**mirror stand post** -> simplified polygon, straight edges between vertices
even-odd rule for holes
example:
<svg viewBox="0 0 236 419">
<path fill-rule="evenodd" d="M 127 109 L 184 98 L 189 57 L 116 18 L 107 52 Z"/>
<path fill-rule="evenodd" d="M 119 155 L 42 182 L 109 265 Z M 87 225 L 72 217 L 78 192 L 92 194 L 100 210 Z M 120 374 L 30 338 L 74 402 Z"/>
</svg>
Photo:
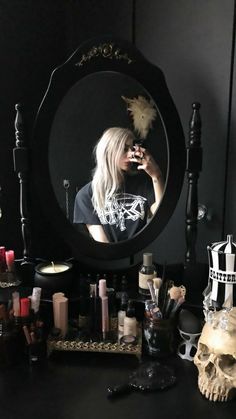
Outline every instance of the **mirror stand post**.
<svg viewBox="0 0 236 419">
<path fill-rule="evenodd" d="M 18 174 L 20 189 L 20 204 L 21 226 L 23 242 L 23 259 L 22 264 L 34 265 L 30 256 L 30 245 L 31 241 L 30 226 L 28 211 L 28 198 L 27 194 L 28 186 L 29 159 L 28 153 L 28 149 L 25 142 L 25 135 L 24 124 L 22 114 L 22 107 L 20 104 L 16 104 L 15 107 L 16 111 L 15 126 L 15 130 L 16 146 L 13 150 L 14 171 Z"/>
<path fill-rule="evenodd" d="M 186 244 L 185 265 L 187 266 L 196 264 L 196 255 L 195 246 L 197 237 L 198 209 L 198 182 L 199 174 L 202 168 L 202 159 L 201 136 L 201 119 L 199 110 L 201 105 L 197 101 L 191 105 L 193 110 L 189 125 L 189 139 L 187 147 L 187 163 L 186 167 L 188 186 L 187 192 L 186 213 L 186 230 L 185 228 Z"/>
</svg>

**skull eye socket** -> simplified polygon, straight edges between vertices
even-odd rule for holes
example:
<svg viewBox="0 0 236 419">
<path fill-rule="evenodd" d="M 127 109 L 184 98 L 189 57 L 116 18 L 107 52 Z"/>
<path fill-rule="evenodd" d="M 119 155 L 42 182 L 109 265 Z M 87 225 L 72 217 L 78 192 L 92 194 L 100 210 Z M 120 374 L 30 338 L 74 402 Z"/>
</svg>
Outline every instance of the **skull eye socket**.
<svg viewBox="0 0 236 419">
<path fill-rule="evenodd" d="M 207 346 L 201 343 L 199 343 L 198 353 L 198 357 L 200 361 L 204 362 L 207 361 L 210 355 L 209 350 Z"/>
<path fill-rule="evenodd" d="M 219 366 L 222 371 L 224 371 L 224 373 L 230 375 L 230 376 L 234 375 L 235 377 L 236 373 L 236 359 L 231 355 L 222 355 L 220 358 L 219 362 Z"/>
</svg>

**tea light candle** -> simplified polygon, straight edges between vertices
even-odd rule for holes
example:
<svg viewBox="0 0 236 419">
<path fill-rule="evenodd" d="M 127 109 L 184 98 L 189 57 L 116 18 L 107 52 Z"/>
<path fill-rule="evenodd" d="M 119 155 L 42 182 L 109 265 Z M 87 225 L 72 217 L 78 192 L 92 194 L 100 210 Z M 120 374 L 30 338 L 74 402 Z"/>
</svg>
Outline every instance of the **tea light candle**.
<svg viewBox="0 0 236 419">
<path fill-rule="evenodd" d="M 36 266 L 35 268 L 34 285 L 43 289 L 45 289 L 61 292 L 69 289 L 71 285 L 73 278 L 73 274 L 72 269 L 73 265 L 71 263 L 64 261 L 58 261 L 52 262 L 48 261 L 44 261 Z"/>
<path fill-rule="evenodd" d="M 51 262 L 51 265 L 47 265 L 40 267 L 40 272 L 44 274 L 55 274 L 67 271 L 69 268 L 69 266 L 65 264 L 61 263 L 55 263 Z"/>
</svg>

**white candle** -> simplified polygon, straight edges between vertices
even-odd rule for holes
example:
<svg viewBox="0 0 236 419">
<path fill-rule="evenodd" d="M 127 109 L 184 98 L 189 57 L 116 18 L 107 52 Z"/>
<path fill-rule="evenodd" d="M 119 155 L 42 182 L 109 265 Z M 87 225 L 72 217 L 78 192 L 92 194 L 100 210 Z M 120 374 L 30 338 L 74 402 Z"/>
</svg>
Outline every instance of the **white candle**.
<svg viewBox="0 0 236 419">
<path fill-rule="evenodd" d="M 41 267 L 40 270 L 41 273 L 50 274 L 54 274 L 64 272 L 68 270 L 69 268 L 70 267 L 64 264 L 61 264 L 57 263 L 59 264 L 48 265 Z"/>
</svg>

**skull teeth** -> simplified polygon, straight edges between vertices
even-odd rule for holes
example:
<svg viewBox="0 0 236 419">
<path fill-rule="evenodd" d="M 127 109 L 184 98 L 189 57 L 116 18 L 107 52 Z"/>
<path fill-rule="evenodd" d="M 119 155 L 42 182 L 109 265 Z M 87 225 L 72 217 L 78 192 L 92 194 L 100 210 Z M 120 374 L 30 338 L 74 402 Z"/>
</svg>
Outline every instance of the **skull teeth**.
<svg viewBox="0 0 236 419">
<path fill-rule="evenodd" d="M 204 396 L 211 401 L 227 401 L 228 397 L 228 393 L 229 393 L 226 389 L 222 389 L 218 386 L 210 390 L 208 389 L 209 383 L 205 383 L 204 381 L 199 379 L 198 385 L 200 391 L 203 395 Z"/>
</svg>

